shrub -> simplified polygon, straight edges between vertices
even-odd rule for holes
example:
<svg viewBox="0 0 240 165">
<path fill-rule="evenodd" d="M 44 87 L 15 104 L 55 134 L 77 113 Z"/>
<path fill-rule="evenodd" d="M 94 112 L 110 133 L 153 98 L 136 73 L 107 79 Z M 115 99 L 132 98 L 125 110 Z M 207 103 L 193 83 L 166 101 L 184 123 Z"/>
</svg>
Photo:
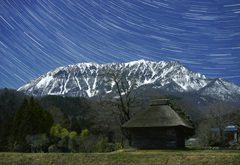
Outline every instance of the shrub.
<svg viewBox="0 0 240 165">
<path fill-rule="evenodd" d="M 240 149 L 240 145 L 237 141 L 233 140 L 229 142 L 229 148 L 234 149 Z"/>
<path fill-rule="evenodd" d="M 77 133 L 74 131 L 69 132 L 66 128 L 62 128 L 59 123 L 55 126 L 52 126 L 51 130 L 50 131 L 50 135 L 52 142 L 58 149 L 50 148 L 50 151 L 53 152 L 56 150 L 57 153 L 57 151 L 66 152 L 76 152 L 77 150 L 77 143 L 76 141 L 77 137 Z"/>
<path fill-rule="evenodd" d="M 46 147 L 46 150 L 49 144 L 49 140 L 46 134 L 38 134 L 36 135 L 31 135 L 33 136 L 28 135 L 26 138 L 27 144 L 30 145 L 31 149 L 32 154 L 33 153 L 38 152 L 43 152 Z"/>
<path fill-rule="evenodd" d="M 49 145 L 48 152 L 51 153 L 59 153 L 61 151 L 57 148 L 59 147 L 55 144 L 54 144 L 50 146 Z"/>
<path fill-rule="evenodd" d="M 95 150 L 95 152 L 110 152 L 115 151 L 121 148 L 121 147 L 120 143 L 108 143 L 108 137 L 105 137 L 103 138 L 99 141 L 98 142 L 96 145 Z"/>
</svg>

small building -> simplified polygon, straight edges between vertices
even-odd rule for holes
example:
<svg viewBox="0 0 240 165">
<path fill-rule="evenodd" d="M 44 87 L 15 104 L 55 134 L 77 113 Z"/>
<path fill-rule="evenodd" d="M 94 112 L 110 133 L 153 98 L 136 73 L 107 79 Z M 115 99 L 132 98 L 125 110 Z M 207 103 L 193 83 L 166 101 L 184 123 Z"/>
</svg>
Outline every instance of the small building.
<svg viewBox="0 0 240 165">
<path fill-rule="evenodd" d="M 239 141 L 238 131 L 236 127 L 237 126 L 231 125 L 227 126 L 224 130 L 225 133 L 226 131 L 226 135 L 229 141 L 236 140 L 234 141 Z"/>
<path fill-rule="evenodd" d="M 224 135 L 227 139 L 228 141 L 232 141 L 232 140 L 236 141 L 240 141 L 240 138 L 238 134 L 238 131 L 236 127 L 237 126 L 231 125 L 227 126 L 226 126 L 224 130 L 222 131 L 224 131 Z M 212 128 L 211 130 L 215 132 L 219 132 L 219 128 Z"/>
<path fill-rule="evenodd" d="M 123 125 L 122 128 L 128 129 L 131 133 L 132 138 L 131 141 L 131 147 L 136 148 L 147 149 L 170 148 L 185 148 L 185 139 L 186 131 L 194 128 L 175 112 L 169 105 L 169 99 L 157 99 L 159 100 L 154 100 L 150 102 L 150 106 L 145 110 L 138 114 Z"/>
</svg>

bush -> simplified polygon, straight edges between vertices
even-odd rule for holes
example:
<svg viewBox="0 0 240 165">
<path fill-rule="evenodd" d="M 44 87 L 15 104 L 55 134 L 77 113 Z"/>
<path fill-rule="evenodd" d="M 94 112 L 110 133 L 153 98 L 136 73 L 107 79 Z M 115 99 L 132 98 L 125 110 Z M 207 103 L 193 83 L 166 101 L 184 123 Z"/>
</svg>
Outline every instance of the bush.
<svg viewBox="0 0 240 165">
<path fill-rule="evenodd" d="M 49 144 L 49 140 L 46 134 L 39 134 L 35 135 L 31 135 L 33 136 L 28 135 L 26 138 L 27 143 L 31 148 L 31 152 L 33 153 L 38 152 L 42 152 L 46 151 L 45 148 L 47 149 L 47 148 Z"/>
<path fill-rule="evenodd" d="M 237 141 L 233 140 L 229 142 L 229 148 L 234 149 L 240 149 L 240 145 Z"/>
<path fill-rule="evenodd" d="M 121 147 L 120 143 L 108 143 L 108 137 L 105 137 L 103 138 L 97 143 L 95 148 L 95 152 L 110 152 L 115 151 L 121 148 Z"/>
<path fill-rule="evenodd" d="M 52 126 L 51 130 L 50 131 L 50 137 L 52 142 L 57 148 L 57 149 L 49 147 L 51 152 L 57 151 L 66 152 L 76 152 L 77 150 L 77 141 L 76 143 L 77 137 L 77 133 L 74 131 L 69 132 L 66 128 L 62 128 L 59 123 L 55 126 Z"/>
<path fill-rule="evenodd" d="M 50 146 L 49 145 L 48 152 L 51 153 L 59 153 L 61 151 L 57 148 L 59 147 L 55 144 L 54 144 Z"/>
</svg>

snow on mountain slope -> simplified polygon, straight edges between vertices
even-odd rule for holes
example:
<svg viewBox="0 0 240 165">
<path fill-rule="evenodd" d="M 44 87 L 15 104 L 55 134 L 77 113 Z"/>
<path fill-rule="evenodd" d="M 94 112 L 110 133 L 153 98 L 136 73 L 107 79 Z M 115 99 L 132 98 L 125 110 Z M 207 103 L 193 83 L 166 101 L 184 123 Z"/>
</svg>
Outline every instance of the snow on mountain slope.
<svg viewBox="0 0 240 165">
<path fill-rule="evenodd" d="M 92 97 L 101 94 L 112 93 L 115 84 L 111 79 L 109 73 L 117 72 L 124 80 L 131 82 L 134 80 L 138 87 L 145 85 L 151 85 L 151 87 L 175 92 L 200 92 L 204 96 L 211 96 L 223 100 L 227 99 L 230 100 L 232 95 L 240 95 L 240 87 L 236 85 L 221 79 L 211 79 L 198 73 L 193 72 L 177 62 L 164 62 L 166 61 L 155 62 L 141 60 L 137 61 L 133 61 L 128 63 L 113 63 L 105 64 L 83 63 L 57 68 L 33 80 L 19 88 L 18 90 L 30 95 L 36 96 L 53 95 L 75 96 Z"/>
<path fill-rule="evenodd" d="M 232 101 L 236 102 L 238 98 L 240 93 L 240 87 L 234 84 L 222 79 L 218 78 L 217 78 L 213 80 L 208 85 L 201 89 L 200 93 L 204 96 L 209 96 L 209 95 L 213 98 L 223 100 Z"/>
</svg>

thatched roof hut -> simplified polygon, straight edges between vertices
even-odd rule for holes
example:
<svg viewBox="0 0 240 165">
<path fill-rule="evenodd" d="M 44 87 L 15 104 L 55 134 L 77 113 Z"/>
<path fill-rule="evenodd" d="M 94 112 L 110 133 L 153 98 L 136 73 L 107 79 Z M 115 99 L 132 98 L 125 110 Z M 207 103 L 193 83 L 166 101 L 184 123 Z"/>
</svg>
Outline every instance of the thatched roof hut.
<svg viewBox="0 0 240 165">
<path fill-rule="evenodd" d="M 169 99 L 160 99 L 158 100 L 154 100 L 150 102 L 150 106 L 145 110 L 134 117 L 123 125 L 122 128 L 128 129 L 132 132 L 132 137 L 131 146 L 138 148 L 170 148 L 185 147 L 185 131 L 189 129 L 193 129 L 193 127 L 173 110 L 169 105 Z"/>
</svg>

